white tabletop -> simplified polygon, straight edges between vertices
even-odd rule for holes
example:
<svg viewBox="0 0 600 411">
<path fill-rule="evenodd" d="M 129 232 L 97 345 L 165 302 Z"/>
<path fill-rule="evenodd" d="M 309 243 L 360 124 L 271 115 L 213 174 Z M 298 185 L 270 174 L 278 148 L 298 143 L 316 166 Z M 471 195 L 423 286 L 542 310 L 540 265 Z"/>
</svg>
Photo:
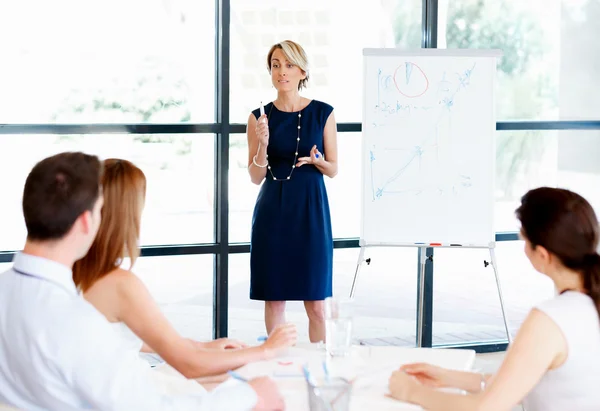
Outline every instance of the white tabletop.
<svg viewBox="0 0 600 411">
<path fill-rule="evenodd" d="M 354 346 L 349 357 L 328 359 L 328 368 L 331 376 L 342 376 L 349 379 L 357 377 L 353 387 L 350 410 L 420 410 L 420 407 L 400 402 L 386 397 L 388 382 L 391 373 L 403 364 L 415 362 L 426 362 L 447 368 L 459 370 L 470 370 L 475 359 L 474 350 L 408 348 L 388 346 L 382 347 Z M 322 347 L 315 345 L 305 345 L 292 348 L 286 354 L 275 360 L 251 363 L 239 369 L 238 372 L 245 377 L 269 376 L 275 379 L 286 400 L 286 411 L 305 411 L 309 409 L 307 387 L 301 368 L 306 363 L 311 373 L 317 378 L 323 375 L 323 362 L 327 357 Z"/>
</svg>

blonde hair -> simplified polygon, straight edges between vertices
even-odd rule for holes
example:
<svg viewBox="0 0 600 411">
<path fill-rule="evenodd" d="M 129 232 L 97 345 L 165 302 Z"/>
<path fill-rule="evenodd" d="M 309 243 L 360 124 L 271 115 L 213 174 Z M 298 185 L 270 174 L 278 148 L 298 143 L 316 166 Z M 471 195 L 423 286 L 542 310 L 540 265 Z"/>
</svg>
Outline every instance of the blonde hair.
<svg viewBox="0 0 600 411">
<path fill-rule="evenodd" d="M 273 54 L 277 48 L 281 50 L 288 61 L 302 70 L 306 77 L 299 82 L 298 89 L 306 88 L 309 77 L 308 58 L 303 48 L 296 42 L 289 40 L 285 40 L 272 46 L 267 57 L 267 67 L 270 74 L 271 72 L 271 62 Z"/>
<path fill-rule="evenodd" d="M 96 282 L 111 272 L 115 270 L 125 257 L 129 257 L 131 262 L 130 268 L 133 266 L 140 253 L 138 245 L 138 241 L 140 234 L 141 216 L 146 192 L 146 177 L 140 169 L 127 160 L 115 159 L 106 159 L 103 164 L 104 168 L 102 180 L 104 203 L 101 213 L 101 221 L 98 233 L 87 255 L 75 263 L 73 270 L 73 279 L 77 287 L 84 293 Z"/>
</svg>

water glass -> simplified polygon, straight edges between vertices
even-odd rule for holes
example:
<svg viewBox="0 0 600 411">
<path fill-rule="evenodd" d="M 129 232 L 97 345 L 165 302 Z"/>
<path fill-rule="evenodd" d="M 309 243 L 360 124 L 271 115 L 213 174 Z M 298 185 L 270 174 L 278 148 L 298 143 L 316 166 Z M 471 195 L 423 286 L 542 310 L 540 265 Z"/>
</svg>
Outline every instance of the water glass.
<svg viewBox="0 0 600 411">
<path fill-rule="evenodd" d="M 330 297 L 325 300 L 326 341 L 325 346 L 328 355 L 336 357 L 343 357 L 350 354 L 352 337 L 353 315 L 353 305 L 352 300 Z"/>
<path fill-rule="evenodd" d="M 330 378 L 323 381 L 316 385 L 312 383 L 307 383 L 310 411 L 348 411 L 349 409 L 352 387 L 352 383 L 343 378 Z"/>
</svg>

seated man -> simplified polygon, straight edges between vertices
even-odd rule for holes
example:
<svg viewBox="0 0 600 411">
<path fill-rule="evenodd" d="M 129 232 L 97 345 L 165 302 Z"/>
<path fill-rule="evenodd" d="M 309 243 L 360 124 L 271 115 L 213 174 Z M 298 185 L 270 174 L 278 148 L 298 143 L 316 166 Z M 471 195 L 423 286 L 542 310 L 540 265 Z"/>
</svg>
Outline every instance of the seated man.
<svg viewBox="0 0 600 411">
<path fill-rule="evenodd" d="M 0 402 L 26 410 L 55 410 L 66 411 L 87 409 L 124 411 L 177 410 L 283 410 L 283 401 L 273 381 L 264 377 L 247 383 L 227 382 L 212 392 L 193 395 L 167 396 L 160 393 L 150 380 L 146 371 L 137 366 L 105 318 L 79 295 L 72 278 L 72 265 L 87 253 L 98 230 L 102 206 L 101 163 L 97 157 L 79 153 L 62 153 L 41 161 L 32 170 L 26 180 L 23 197 L 23 211 L 28 235 L 23 251 L 15 256 L 13 268 L 0 276 Z"/>
</svg>

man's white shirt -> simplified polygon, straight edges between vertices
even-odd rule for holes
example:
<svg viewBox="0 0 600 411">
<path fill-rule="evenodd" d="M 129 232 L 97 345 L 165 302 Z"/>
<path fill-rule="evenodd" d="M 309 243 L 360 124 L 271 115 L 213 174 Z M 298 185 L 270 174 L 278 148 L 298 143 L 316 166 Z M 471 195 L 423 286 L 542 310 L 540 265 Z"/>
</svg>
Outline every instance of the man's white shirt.
<svg viewBox="0 0 600 411">
<path fill-rule="evenodd" d="M 179 396 L 167 396 L 160 394 L 148 377 L 135 363 L 137 359 L 121 347 L 121 342 L 105 318 L 79 294 L 73 282 L 71 269 L 61 264 L 42 258 L 20 253 L 15 256 L 13 268 L 0 275 L 0 403 L 6 403 L 22 409 L 67 411 L 84 410 L 144 411 L 183 410 L 206 411 L 211 410 L 244 411 L 253 409 L 257 401 L 256 393 L 248 384 L 238 382 L 225 384 L 206 394 Z"/>
</svg>

